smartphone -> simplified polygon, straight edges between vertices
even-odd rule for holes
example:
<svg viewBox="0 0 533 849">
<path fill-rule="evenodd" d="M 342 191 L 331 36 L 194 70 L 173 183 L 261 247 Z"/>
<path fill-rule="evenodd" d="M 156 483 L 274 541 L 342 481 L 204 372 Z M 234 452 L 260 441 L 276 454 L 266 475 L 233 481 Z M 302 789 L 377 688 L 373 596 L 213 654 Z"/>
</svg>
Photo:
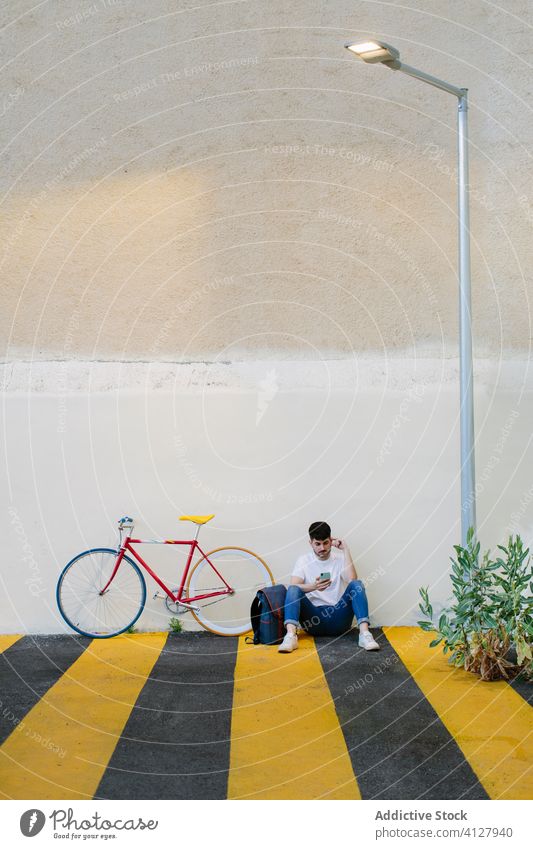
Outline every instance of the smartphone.
<svg viewBox="0 0 533 849">
<path fill-rule="evenodd" d="M 321 581 L 330 580 L 331 575 L 330 572 L 324 572 L 320 574 L 319 579 Z"/>
</svg>

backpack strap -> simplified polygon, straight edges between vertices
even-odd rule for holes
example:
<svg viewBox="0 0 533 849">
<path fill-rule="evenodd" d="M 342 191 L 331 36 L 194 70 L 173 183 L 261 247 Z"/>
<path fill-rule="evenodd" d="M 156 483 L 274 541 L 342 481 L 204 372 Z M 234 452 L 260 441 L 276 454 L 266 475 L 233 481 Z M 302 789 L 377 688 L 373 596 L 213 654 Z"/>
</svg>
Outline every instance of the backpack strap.
<svg viewBox="0 0 533 849">
<path fill-rule="evenodd" d="M 253 638 L 249 637 L 249 636 L 245 638 L 245 642 L 248 643 L 258 644 L 260 642 L 259 635 L 261 608 L 259 593 L 257 593 L 252 602 L 251 609 L 251 622 L 253 633 Z"/>
<path fill-rule="evenodd" d="M 269 587 L 265 587 L 260 591 L 265 599 L 272 614 L 279 620 L 283 621 L 284 615 L 285 598 L 287 590 L 285 586 L 281 584 L 277 584 Z"/>
</svg>

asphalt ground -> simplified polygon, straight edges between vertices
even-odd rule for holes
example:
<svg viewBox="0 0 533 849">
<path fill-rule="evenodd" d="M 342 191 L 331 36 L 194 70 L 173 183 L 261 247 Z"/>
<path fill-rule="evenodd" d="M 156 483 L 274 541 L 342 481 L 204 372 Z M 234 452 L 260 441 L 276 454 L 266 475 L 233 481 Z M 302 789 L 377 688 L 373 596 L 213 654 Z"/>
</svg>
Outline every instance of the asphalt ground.
<svg viewBox="0 0 533 849">
<path fill-rule="evenodd" d="M 23 799 L 531 799 L 533 795 L 533 721 L 530 703 L 533 686 L 526 682 L 481 682 L 476 676 L 450 667 L 440 650 L 428 649 L 430 636 L 415 628 L 373 629 L 382 650 L 368 653 L 358 647 L 356 630 L 337 638 L 301 638 L 297 652 L 281 656 L 275 647 L 250 645 L 244 638 L 219 637 L 205 632 L 125 635 L 109 640 L 89 640 L 76 636 L 0 637 L 0 790 L 4 798 Z"/>
</svg>

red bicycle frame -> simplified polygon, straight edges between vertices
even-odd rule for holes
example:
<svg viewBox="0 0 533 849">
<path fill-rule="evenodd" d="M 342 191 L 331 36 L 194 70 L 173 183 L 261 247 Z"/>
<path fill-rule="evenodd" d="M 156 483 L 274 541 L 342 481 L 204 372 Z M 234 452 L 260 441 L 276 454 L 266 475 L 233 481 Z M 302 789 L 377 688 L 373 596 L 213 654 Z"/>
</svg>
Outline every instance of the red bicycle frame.
<svg viewBox="0 0 533 849">
<path fill-rule="evenodd" d="M 128 536 L 122 543 L 118 554 L 116 563 L 110 578 L 104 588 L 100 591 L 100 595 L 104 595 L 117 572 L 125 552 L 129 551 L 159 585 L 166 594 L 173 602 L 189 604 L 192 602 L 216 596 L 223 596 L 234 592 L 201 548 L 196 538 L 192 540 L 150 540 L 134 539 Z M 159 577 L 133 548 L 131 543 L 136 544 L 190 545 L 190 550 L 184 572 L 176 595 L 169 589 Z M 223 583 L 226 589 L 194 596 L 183 600 L 182 593 L 192 560 L 193 554 L 197 548 Z"/>
</svg>

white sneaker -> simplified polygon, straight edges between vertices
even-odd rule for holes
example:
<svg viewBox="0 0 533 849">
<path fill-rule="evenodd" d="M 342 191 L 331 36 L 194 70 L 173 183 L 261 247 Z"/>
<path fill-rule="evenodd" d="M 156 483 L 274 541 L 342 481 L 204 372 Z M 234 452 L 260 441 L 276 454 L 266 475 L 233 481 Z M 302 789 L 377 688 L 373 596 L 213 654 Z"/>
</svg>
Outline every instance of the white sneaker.
<svg viewBox="0 0 533 849">
<path fill-rule="evenodd" d="M 375 641 L 371 632 L 370 631 L 366 631 L 361 633 L 360 632 L 358 645 L 368 651 L 375 650 L 379 650 L 380 648 L 379 644 Z"/>
<path fill-rule="evenodd" d="M 285 653 L 290 653 L 298 648 L 298 638 L 296 634 L 290 633 L 288 632 L 285 636 L 282 643 L 279 645 L 278 652 Z"/>
</svg>

